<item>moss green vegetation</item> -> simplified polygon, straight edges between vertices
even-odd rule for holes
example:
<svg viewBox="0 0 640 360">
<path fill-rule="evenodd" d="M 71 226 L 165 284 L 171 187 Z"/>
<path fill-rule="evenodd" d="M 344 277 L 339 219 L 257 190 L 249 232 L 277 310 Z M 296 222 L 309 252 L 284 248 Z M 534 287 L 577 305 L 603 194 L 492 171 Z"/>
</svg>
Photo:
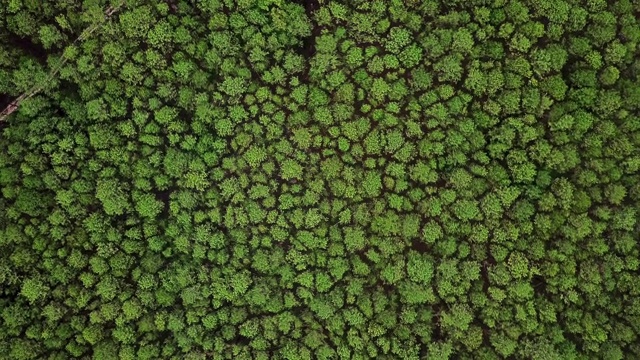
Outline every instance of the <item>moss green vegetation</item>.
<svg viewBox="0 0 640 360">
<path fill-rule="evenodd" d="M 17 106 L 0 126 L 0 359 L 328 359 L 640 359 L 640 4 L 631 0 L 335 0 L 327 1 L 253 0 L 135 0 L 119 1 L 3 0 L 0 9 L 0 108 L 37 86 L 43 89 Z M 76 41 L 86 28 L 96 30 Z"/>
</svg>

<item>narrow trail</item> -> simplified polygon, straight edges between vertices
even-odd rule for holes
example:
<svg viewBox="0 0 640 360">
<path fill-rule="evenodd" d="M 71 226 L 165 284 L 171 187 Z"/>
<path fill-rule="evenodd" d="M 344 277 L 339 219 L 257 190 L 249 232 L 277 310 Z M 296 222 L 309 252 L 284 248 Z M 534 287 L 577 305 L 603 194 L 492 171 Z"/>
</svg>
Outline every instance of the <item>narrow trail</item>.
<svg viewBox="0 0 640 360">
<path fill-rule="evenodd" d="M 53 80 L 68 61 L 69 59 L 63 50 L 62 59 L 49 73 L 43 82 L 34 84 L 31 88 L 9 103 L 0 113 L 0 122 L 3 122 L 20 107 L 21 103 L 31 98 L 39 93 Z M 75 45 L 85 40 L 97 30 L 102 27 L 103 24 L 124 5 L 124 1 L 114 7 L 108 7 L 104 12 L 104 17 L 103 21 L 96 23 L 84 30 L 78 38 L 71 44 L 67 48 Z"/>
</svg>

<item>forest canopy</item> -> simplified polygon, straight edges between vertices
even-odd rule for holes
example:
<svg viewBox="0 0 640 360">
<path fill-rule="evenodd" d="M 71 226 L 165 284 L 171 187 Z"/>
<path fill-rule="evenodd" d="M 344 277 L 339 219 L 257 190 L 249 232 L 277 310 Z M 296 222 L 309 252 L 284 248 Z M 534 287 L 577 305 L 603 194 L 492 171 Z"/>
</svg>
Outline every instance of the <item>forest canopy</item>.
<svg viewBox="0 0 640 360">
<path fill-rule="evenodd" d="M 0 122 L 0 359 L 240 359 L 454 359 L 615 360 L 640 358 L 640 3 L 630 0 L 110 0 L 2 0 L 0 8 L 0 109 L 6 109 Z"/>
</svg>

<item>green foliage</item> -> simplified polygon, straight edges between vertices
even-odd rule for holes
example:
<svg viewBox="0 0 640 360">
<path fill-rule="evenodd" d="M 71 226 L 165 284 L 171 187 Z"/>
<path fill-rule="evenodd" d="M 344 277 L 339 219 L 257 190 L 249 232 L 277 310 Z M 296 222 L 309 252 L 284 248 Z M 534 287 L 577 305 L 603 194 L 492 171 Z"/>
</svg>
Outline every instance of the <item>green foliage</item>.
<svg viewBox="0 0 640 360">
<path fill-rule="evenodd" d="M 163 206 L 161 202 L 156 199 L 153 195 L 149 194 L 143 194 L 138 196 L 134 196 L 135 207 L 140 216 L 144 218 L 148 218 L 152 219 L 156 217 L 162 210 Z"/>
<path fill-rule="evenodd" d="M 20 104 L 0 126 L 0 359 L 370 359 L 640 359 L 638 215 L 640 211 L 640 46 L 640 22 L 634 1 L 315 1 L 251 0 L 159 1 L 86 1 L 12 1 L 4 2 L 0 32 L 0 106 L 6 107 L 23 92 L 46 82 L 43 90 Z M 104 25 L 83 34 L 88 25 L 103 21 Z"/>
<path fill-rule="evenodd" d="M 38 300 L 46 298 L 49 288 L 42 280 L 35 278 L 29 278 L 24 281 L 21 288 L 20 294 L 26 298 L 32 304 Z"/>
<path fill-rule="evenodd" d="M 281 177 L 286 180 L 297 179 L 302 179 L 303 173 L 303 168 L 299 163 L 294 160 L 290 159 L 286 159 L 281 165 Z"/>
<path fill-rule="evenodd" d="M 122 215 L 127 208 L 128 200 L 125 192 L 121 189 L 121 185 L 115 180 L 109 179 L 111 180 L 99 180 L 96 186 L 96 198 L 101 201 L 105 212 L 108 215 Z"/>
<path fill-rule="evenodd" d="M 373 171 L 368 171 L 365 175 L 362 185 L 364 191 L 367 196 L 371 197 L 375 197 L 379 196 L 382 189 L 382 183 L 381 176 L 377 173 Z"/>
</svg>

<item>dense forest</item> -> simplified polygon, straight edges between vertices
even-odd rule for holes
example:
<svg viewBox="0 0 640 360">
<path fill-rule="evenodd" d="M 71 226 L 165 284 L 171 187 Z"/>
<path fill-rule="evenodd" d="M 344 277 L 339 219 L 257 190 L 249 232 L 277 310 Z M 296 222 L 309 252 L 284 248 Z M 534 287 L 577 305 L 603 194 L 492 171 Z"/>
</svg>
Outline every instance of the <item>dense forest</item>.
<svg viewBox="0 0 640 360">
<path fill-rule="evenodd" d="M 126 359 L 326 359 L 454 359 L 615 360 L 640 358 L 640 2 L 629 0 L 0 0 L 0 139 L 0 359 Z"/>
</svg>

